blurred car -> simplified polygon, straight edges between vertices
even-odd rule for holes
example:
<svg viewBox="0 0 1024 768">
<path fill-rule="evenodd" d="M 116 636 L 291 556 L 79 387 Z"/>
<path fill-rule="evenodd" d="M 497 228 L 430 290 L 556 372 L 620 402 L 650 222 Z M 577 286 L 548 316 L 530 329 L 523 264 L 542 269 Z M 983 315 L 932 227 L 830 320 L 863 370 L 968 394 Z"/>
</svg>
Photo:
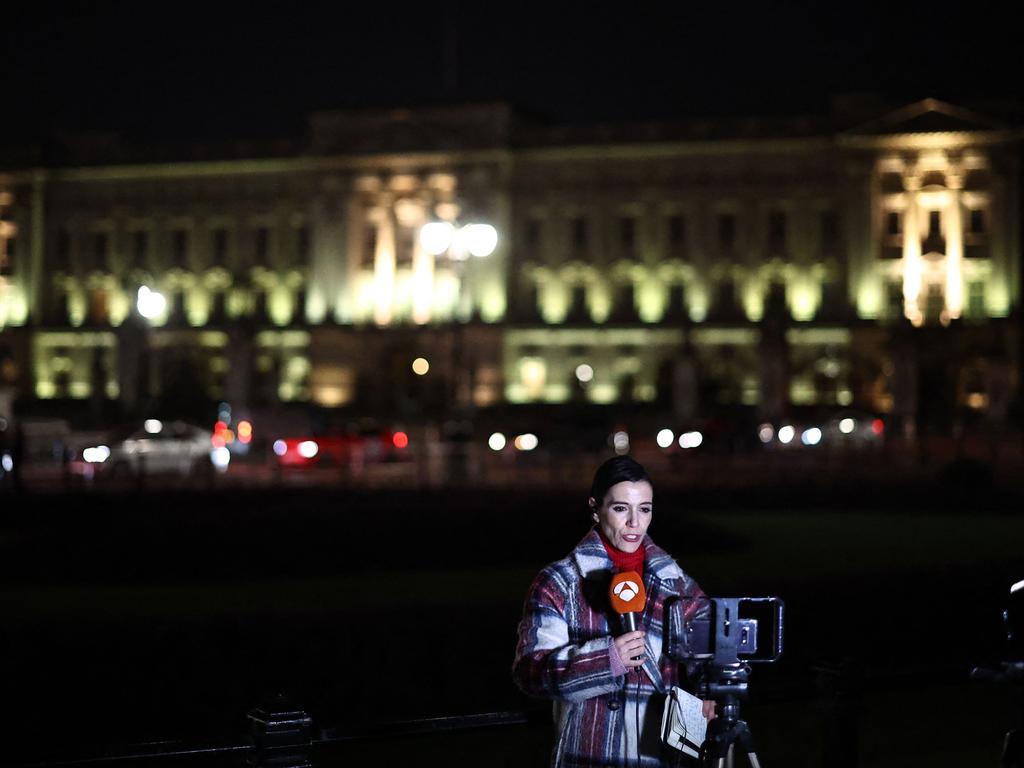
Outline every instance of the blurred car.
<svg viewBox="0 0 1024 768">
<path fill-rule="evenodd" d="M 316 435 L 283 437 L 275 440 L 272 447 L 279 468 L 304 468 L 327 465 L 342 466 L 357 466 L 362 464 L 400 461 L 409 458 L 408 446 L 409 442 L 408 434 L 400 430 L 381 429 L 361 432 L 334 432 Z"/>
<path fill-rule="evenodd" d="M 97 474 L 122 475 L 161 474 L 170 473 L 186 476 L 210 470 L 213 466 L 215 449 L 211 445 L 211 431 L 181 421 L 163 422 L 150 418 L 140 427 L 133 427 L 113 433 L 106 440 L 80 449 L 72 460 L 72 471 L 89 476 Z"/>
<path fill-rule="evenodd" d="M 409 448 L 409 435 L 401 430 L 378 429 L 362 431 L 331 432 L 324 434 L 281 437 L 273 441 L 272 450 L 280 469 L 298 469 L 325 465 L 356 467 L 362 464 L 403 461 L 410 458 Z"/>
<path fill-rule="evenodd" d="M 845 410 L 819 419 L 797 418 L 780 420 L 777 424 L 765 423 L 759 425 L 757 435 L 766 448 L 796 449 L 821 446 L 830 447 L 868 448 L 880 446 L 884 441 L 885 421 L 877 415 L 853 410 Z"/>
</svg>

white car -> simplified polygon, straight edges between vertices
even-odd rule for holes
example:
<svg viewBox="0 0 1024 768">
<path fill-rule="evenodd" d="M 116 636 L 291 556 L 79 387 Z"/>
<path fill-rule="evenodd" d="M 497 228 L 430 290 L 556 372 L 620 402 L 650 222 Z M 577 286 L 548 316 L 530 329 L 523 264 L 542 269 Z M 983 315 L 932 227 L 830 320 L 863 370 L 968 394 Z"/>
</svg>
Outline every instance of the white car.
<svg viewBox="0 0 1024 768">
<path fill-rule="evenodd" d="M 78 463 L 85 469 L 114 475 L 123 474 L 140 475 L 173 473 L 183 476 L 209 470 L 213 465 L 213 449 L 210 431 L 179 421 L 165 423 L 154 419 L 148 419 L 143 426 L 128 433 L 122 433 L 105 442 L 90 446 L 81 451 Z"/>
</svg>

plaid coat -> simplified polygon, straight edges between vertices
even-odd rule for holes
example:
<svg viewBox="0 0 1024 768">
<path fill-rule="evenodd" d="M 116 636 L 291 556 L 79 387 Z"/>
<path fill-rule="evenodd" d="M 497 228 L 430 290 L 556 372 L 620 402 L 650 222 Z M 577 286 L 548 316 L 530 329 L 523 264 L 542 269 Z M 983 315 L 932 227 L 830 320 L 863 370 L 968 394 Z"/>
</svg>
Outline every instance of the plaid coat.
<svg viewBox="0 0 1024 768">
<path fill-rule="evenodd" d="M 642 617 L 647 653 L 645 664 L 618 677 L 612 675 L 608 650 L 613 637 L 621 633 L 615 616 L 610 624 L 611 607 L 607 596 L 613 565 L 595 529 L 591 531 L 566 558 L 544 568 L 529 589 L 519 630 L 513 676 L 518 686 L 529 695 L 553 699 L 558 734 L 552 764 L 564 768 L 603 766 L 669 766 L 686 758 L 661 742 L 660 731 L 665 691 L 679 683 L 678 664 L 662 655 L 664 606 L 669 596 L 700 597 L 704 593 L 664 550 L 645 537 L 645 585 L 648 601 Z M 685 601 L 684 616 L 688 620 L 697 614 L 700 601 Z"/>
</svg>

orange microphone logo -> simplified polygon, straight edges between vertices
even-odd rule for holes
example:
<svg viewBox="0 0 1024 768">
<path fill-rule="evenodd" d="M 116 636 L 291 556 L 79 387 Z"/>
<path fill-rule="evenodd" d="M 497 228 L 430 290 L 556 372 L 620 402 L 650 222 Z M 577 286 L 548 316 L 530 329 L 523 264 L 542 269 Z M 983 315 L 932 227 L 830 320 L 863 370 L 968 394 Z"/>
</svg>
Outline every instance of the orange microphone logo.
<svg viewBox="0 0 1024 768">
<path fill-rule="evenodd" d="M 626 571 L 615 575 L 612 580 L 609 591 L 609 595 L 613 609 L 619 614 L 642 613 L 646 603 L 646 595 L 642 579 L 636 571 Z"/>
</svg>

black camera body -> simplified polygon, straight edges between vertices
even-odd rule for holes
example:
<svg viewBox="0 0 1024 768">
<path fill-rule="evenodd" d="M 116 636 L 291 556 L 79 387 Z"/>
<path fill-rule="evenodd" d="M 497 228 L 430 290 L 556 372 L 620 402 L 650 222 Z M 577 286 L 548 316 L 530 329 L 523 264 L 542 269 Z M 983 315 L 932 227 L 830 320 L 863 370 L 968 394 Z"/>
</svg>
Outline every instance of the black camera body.
<svg viewBox="0 0 1024 768">
<path fill-rule="evenodd" d="M 1003 616 L 1007 634 L 1006 641 L 1007 659 L 1024 662 L 1024 579 L 1011 587 L 1009 603 L 1004 611 Z"/>
<path fill-rule="evenodd" d="M 715 598 L 703 596 L 698 598 L 677 598 L 667 601 L 665 611 L 667 656 L 678 662 L 703 662 L 720 667 L 742 663 L 772 663 L 779 659 L 783 650 L 784 603 L 779 597 L 737 597 Z"/>
</svg>

